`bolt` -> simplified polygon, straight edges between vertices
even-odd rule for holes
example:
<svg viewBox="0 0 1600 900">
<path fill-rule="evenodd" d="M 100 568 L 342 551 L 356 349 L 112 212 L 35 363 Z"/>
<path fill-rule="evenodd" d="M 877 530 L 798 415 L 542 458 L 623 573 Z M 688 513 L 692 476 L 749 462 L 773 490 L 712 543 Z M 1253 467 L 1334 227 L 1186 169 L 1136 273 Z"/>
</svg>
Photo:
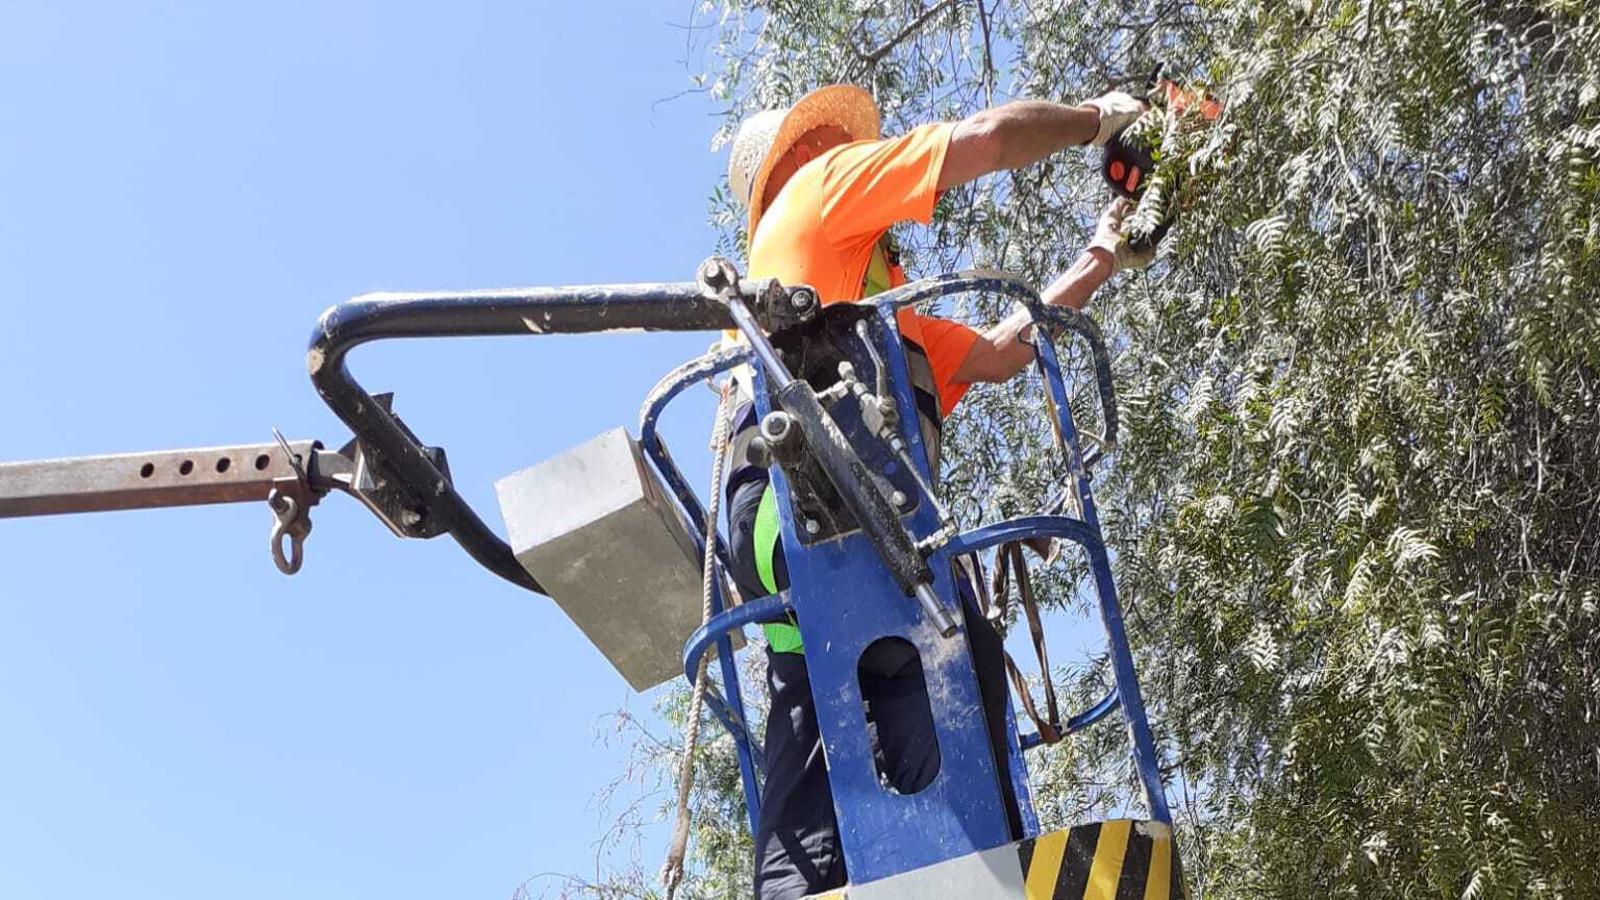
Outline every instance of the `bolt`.
<svg viewBox="0 0 1600 900">
<path fill-rule="evenodd" d="M 784 444 L 790 435 L 792 423 L 790 416 L 782 411 L 773 411 L 763 418 L 760 425 L 760 435 L 772 444 Z"/>
<path fill-rule="evenodd" d="M 804 523 L 804 527 L 807 533 L 814 536 L 820 532 L 821 527 L 819 522 L 813 519 L 807 519 Z"/>
<path fill-rule="evenodd" d="M 902 491 L 894 490 L 890 497 L 892 504 L 897 507 L 901 507 L 906 505 L 908 498 Z"/>
<path fill-rule="evenodd" d="M 792 306 L 799 312 L 803 313 L 809 311 L 816 302 L 816 294 L 808 288 L 801 287 L 794 290 L 790 296 Z"/>
<path fill-rule="evenodd" d="M 728 285 L 727 275 L 722 262 L 719 258 L 714 257 L 704 260 L 700 266 L 698 274 L 700 280 L 713 290 L 721 290 Z"/>
</svg>

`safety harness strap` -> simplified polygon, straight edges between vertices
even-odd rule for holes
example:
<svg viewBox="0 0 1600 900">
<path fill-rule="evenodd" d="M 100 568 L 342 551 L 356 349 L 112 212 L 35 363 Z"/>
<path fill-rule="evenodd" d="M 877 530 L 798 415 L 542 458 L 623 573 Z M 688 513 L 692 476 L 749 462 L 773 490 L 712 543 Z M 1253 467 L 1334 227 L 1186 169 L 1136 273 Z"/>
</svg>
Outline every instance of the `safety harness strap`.
<svg viewBox="0 0 1600 900">
<path fill-rule="evenodd" d="M 778 593 L 775 570 L 775 557 L 780 536 L 779 519 L 775 492 L 769 482 L 761 496 L 753 524 L 753 536 L 756 569 L 760 582 L 769 593 Z M 804 653 L 799 628 L 791 621 L 766 623 L 762 625 L 770 650 L 775 653 Z"/>
<path fill-rule="evenodd" d="M 803 644 L 800 631 L 797 625 L 789 622 L 779 622 L 777 623 L 767 623 L 762 626 L 771 652 L 778 653 L 785 653 L 804 654 Z"/>
<path fill-rule="evenodd" d="M 991 590 L 994 606 L 984 613 L 998 624 L 1004 617 L 1009 595 L 1009 582 L 1014 578 L 1042 677 L 1045 707 L 1043 716 L 1037 709 L 1031 690 L 1011 653 L 1006 651 L 1005 658 L 1008 674 L 1026 715 L 1034 724 L 1043 743 L 1052 744 L 1059 742 L 1064 736 L 1042 622 L 1036 598 L 1033 592 L 1023 551 L 1026 542 L 1013 541 L 1001 545 L 997 551 Z"/>
</svg>

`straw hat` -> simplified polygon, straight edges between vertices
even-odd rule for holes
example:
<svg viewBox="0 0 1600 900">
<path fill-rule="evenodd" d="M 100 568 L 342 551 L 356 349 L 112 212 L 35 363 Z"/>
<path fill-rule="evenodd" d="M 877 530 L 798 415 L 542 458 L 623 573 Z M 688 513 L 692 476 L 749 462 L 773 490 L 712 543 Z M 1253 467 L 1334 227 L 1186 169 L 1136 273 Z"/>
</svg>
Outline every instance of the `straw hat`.
<svg viewBox="0 0 1600 900">
<path fill-rule="evenodd" d="M 812 129 L 824 125 L 839 125 L 855 140 L 874 140 L 880 136 L 880 118 L 876 105 L 869 93 L 858 86 L 843 84 L 823 87 L 807 94 L 787 110 L 767 110 L 747 118 L 741 125 L 733 142 L 729 163 L 729 183 L 733 194 L 748 210 L 747 235 L 753 236 L 760 214 L 754 205 L 764 195 L 768 179 L 775 165 L 800 137 Z"/>
</svg>

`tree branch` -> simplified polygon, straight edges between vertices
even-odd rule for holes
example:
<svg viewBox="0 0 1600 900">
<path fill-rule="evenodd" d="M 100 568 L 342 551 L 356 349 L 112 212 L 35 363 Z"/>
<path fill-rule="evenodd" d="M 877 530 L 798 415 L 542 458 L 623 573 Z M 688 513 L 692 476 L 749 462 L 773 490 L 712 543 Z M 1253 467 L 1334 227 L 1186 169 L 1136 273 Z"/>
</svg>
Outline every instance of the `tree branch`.
<svg viewBox="0 0 1600 900">
<path fill-rule="evenodd" d="M 992 107 L 994 103 L 994 91 L 996 75 L 993 60 L 991 37 L 991 31 L 988 14 L 984 4 L 984 0 L 977 0 L 977 6 L 983 42 L 983 54 L 984 68 L 983 85 L 985 92 L 985 100 L 986 106 Z"/>
<path fill-rule="evenodd" d="M 898 33 L 873 51 L 865 53 L 857 50 L 857 54 L 868 68 L 872 68 L 890 53 L 893 49 L 920 29 L 937 14 L 955 5 L 956 0 L 942 0 L 942 2 L 928 8 Z"/>
</svg>

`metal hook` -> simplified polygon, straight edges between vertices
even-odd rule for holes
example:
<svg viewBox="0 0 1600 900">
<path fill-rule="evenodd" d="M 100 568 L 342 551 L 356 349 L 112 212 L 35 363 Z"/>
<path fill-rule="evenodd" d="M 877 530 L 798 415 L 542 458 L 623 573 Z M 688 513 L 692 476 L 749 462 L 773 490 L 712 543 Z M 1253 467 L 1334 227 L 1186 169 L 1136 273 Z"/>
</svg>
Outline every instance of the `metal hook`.
<svg viewBox="0 0 1600 900">
<path fill-rule="evenodd" d="M 303 562 L 303 544 L 312 527 L 307 510 L 297 498 L 274 487 L 267 498 L 274 517 L 269 540 L 271 554 L 277 568 L 285 575 L 293 575 L 299 571 Z M 289 553 L 285 554 L 283 544 L 285 538 L 289 539 Z"/>
<path fill-rule="evenodd" d="M 294 452 L 280 430 L 273 426 L 272 432 L 279 447 L 283 450 L 287 460 L 294 470 L 302 485 L 309 486 L 309 479 L 300 456 Z"/>
</svg>

